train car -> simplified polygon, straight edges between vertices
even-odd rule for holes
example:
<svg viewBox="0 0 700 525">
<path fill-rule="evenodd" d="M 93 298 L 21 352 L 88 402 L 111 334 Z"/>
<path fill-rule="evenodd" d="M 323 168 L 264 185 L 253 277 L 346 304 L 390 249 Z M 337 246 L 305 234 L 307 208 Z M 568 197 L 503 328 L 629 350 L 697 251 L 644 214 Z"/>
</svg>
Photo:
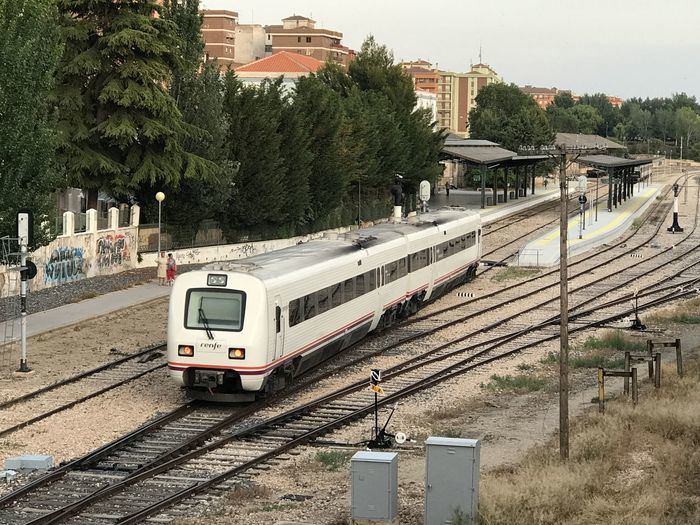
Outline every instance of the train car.
<svg viewBox="0 0 700 525">
<path fill-rule="evenodd" d="M 424 214 L 414 223 L 382 224 L 352 233 L 315 240 L 277 251 L 231 262 L 213 263 L 200 270 L 183 274 L 176 279 L 170 298 L 168 326 L 168 368 L 175 381 L 188 388 L 193 397 L 225 401 L 247 401 L 257 394 L 276 391 L 305 371 L 357 342 L 370 332 L 387 327 L 475 275 L 481 253 L 481 226 L 479 214 L 452 208 Z"/>
</svg>

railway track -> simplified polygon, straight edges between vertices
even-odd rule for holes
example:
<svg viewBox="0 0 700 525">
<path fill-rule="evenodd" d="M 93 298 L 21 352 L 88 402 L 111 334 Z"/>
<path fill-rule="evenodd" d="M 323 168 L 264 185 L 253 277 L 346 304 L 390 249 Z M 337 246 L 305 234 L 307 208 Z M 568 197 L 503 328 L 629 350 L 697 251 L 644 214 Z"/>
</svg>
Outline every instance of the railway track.
<svg viewBox="0 0 700 525">
<path fill-rule="evenodd" d="M 7 435 L 115 389 L 150 373 L 167 366 L 164 354 L 165 345 L 159 344 L 142 350 L 118 360 L 106 364 L 13 399 L 0 403 L 0 438 Z M 557 201 L 553 203 L 545 203 L 527 213 L 519 214 L 515 219 L 516 223 L 538 214 L 544 210 L 560 205 Z M 499 249 L 535 232 L 545 226 L 541 226 L 503 245 Z M 422 330 L 414 330 L 414 335 L 422 334 Z M 412 329 L 404 327 L 404 332 Z"/>
<path fill-rule="evenodd" d="M 507 216 L 490 223 L 483 228 L 483 235 L 488 236 L 526 220 L 537 216 L 544 212 L 553 211 L 559 208 L 560 203 L 560 199 L 558 198 L 551 201 L 545 202 L 527 209 L 522 212 Z M 566 200 L 571 207 L 570 212 L 578 210 L 577 195 L 573 195 Z M 602 201 L 603 197 L 607 198 L 607 190 L 604 194 L 599 194 L 598 202 Z M 590 205 L 593 206 L 594 202 Z"/>
<path fill-rule="evenodd" d="M 135 380 L 143 376 L 166 366 L 165 344 L 161 343 L 140 350 L 132 354 L 81 373 L 42 388 L 0 403 L 0 438 L 18 430 L 73 407 Z"/>
<path fill-rule="evenodd" d="M 329 421 L 297 437 L 296 430 L 306 429 L 299 419 L 299 412 L 289 412 L 261 422 L 256 422 L 259 417 L 243 422 L 242 416 L 223 418 L 174 445 L 172 439 L 159 444 L 161 448 L 147 445 L 134 448 L 139 451 L 149 450 L 151 455 L 136 463 L 122 455 L 105 461 L 105 450 L 99 458 L 93 457 L 92 461 L 78 463 L 83 469 L 64 472 L 58 487 L 49 482 L 37 484 L 34 489 L 45 492 L 24 491 L 1 499 L 2 505 L 13 504 L 0 514 L 0 523 L 17 523 L 18 515 L 22 517 L 40 516 L 31 523 L 85 522 L 110 523 L 134 523 L 163 508 L 271 459 L 276 457 L 307 439 L 312 439 L 364 415 L 363 409 L 348 405 L 343 409 L 339 402 L 331 405 L 323 405 L 327 413 L 314 411 L 316 422 Z M 517 339 L 517 349 L 507 355 L 557 337 L 556 318 L 545 318 L 538 326 L 518 326 L 518 315 L 497 323 L 489 329 L 479 329 L 471 334 L 453 339 L 436 348 L 420 349 L 416 355 L 389 372 L 399 378 L 399 370 L 426 370 L 432 379 L 422 379 L 423 384 L 434 384 L 440 374 L 447 374 L 458 370 L 451 365 L 447 369 L 439 361 L 456 358 L 464 366 L 464 353 L 481 347 L 480 356 Z M 648 301 L 640 305 L 642 309 L 694 293 L 682 290 L 697 281 L 682 275 L 699 264 L 695 262 L 671 278 L 679 280 L 671 286 L 668 275 L 664 275 L 662 280 L 643 288 L 641 296 Z M 220 449 L 230 441 L 242 440 L 247 448 L 243 451 L 237 448 L 238 468 L 221 470 L 222 465 L 230 466 L 232 459 L 228 451 Z M 619 306 L 629 301 L 624 292 L 622 296 L 595 307 L 599 311 Z M 592 302 L 585 297 L 583 302 L 573 303 L 572 314 L 583 320 L 588 311 L 582 307 Z M 399 381 L 397 391 L 390 391 L 392 400 L 396 395 L 409 395 L 416 386 L 415 382 L 405 385 Z M 666 266 L 697 251 L 697 243 L 694 248 L 661 262 Z M 629 286 L 629 282 L 620 282 L 594 297 L 600 299 L 613 291 Z M 590 326 L 599 326 L 611 319 L 607 317 L 586 323 L 573 331 Z M 92 481 L 92 491 L 76 490 L 76 485 L 84 484 L 85 476 Z M 202 447 L 191 448 L 197 443 L 212 439 L 219 432 L 223 436 Z M 419 338 L 411 336 L 393 344 L 393 349 Z M 132 507 L 142 504 L 143 508 L 129 513 L 123 509 L 126 501 Z M 469 346 L 457 350 L 453 347 L 470 337 Z M 335 411 L 336 415 L 344 410 L 351 412 L 334 419 L 327 418 Z M 66 498 L 70 494 L 84 495 L 82 499 Z M 31 501 L 35 506 L 28 509 L 21 502 Z M 279 441 L 292 439 L 284 444 L 284 451 L 279 446 Z M 202 479 L 202 471 L 214 475 Z M 364 388 L 364 381 L 354 386 L 359 389 Z M 316 404 L 329 402 L 329 398 L 325 397 Z M 283 420 L 293 423 L 280 427 Z M 615 313 L 615 319 L 627 312 Z M 58 501 L 52 494 L 62 494 Z M 534 338 L 536 330 L 543 332 Z M 253 459 L 241 460 L 253 454 Z M 330 402 L 338 398 L 330 395 Z M 641 273 L 632 277 L 639 280 Z M 162 490 L 170 491 L 165 497 Z M 471 315 L 461 317 L 462 322 Z M 212 427 L 217 427 L 216 432 L 211 432 Z M 56 507 L 59 500 L 63 506 Z M 72 515 L 81 515 L 73 520 Z M 199 422 L 204 421 L 200 413 Z M 150 502 L 155 498 L 159 503 Z M 73 501 L 65 506 L 65 501 Z M 255 414 L 254 408 L 249 415 Z M 430 330 L 434 333 L 440 329 Z"/>
<path fill-rule="evenodd" d="M 85 471 L 75 475 L 59 494 L 79 494 L 83 497 L 27 522 L 35 525 L 55 523 L 138 523 L 167 508 L 169 512 L 156 517 L 153 521 L 164 522 L 191 515 L 193 506 L 202 501 L 195 496 L 214 490 L 208 497 L 230 490 L 237 481 L 236 476 L 274 464 L 295 448 L 363 418 L 372 411 L 374 399 L 364 380 L 344 387 L 301 406 L 243 427 L 237 426 L 225 429 L 219 437 L 182 455 L 115 481 L 113 471 Z M 380 402 L 380 406 L 392 403 L 448 380 L 558 337 L 558 330 L 554 319 L 504 336 L 488 345 L 471 345 L 461 348 L 447 347 L 425 359 L 408 361 L 384 371 L 382 384 L 387 394 Z M 646 291 L 640 306 L 641 310 L 670 302 L 694 293 L 662 289 Z M 608 312 L 605 318 L 573 328 L 572 333 L 618 319 L 630 312 L 618 302 L 604 306 Z M 55 506 L 59 500 L 53 493 L 32 497 L 34 508 L 26 511 L 27 515 Z M 3 524 L 6 517 L 0 514 Z"/>
</svg>

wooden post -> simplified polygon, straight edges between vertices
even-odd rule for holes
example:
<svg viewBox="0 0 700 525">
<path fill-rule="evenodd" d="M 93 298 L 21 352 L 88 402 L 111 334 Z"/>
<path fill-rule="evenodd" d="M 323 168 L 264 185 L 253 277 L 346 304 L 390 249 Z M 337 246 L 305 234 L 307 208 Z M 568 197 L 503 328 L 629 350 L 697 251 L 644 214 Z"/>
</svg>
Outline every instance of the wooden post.
<svg viewBox="0 0 700 525">
<path fill-rule="evenodd" d="M 598 368 L 598 405 L 599 413 L 604 413 L 605 409 L 604 404 L 605 400 L 604 381 L 604 372 L 603 368 Z"/>
<path fill-rule="evenodd" d="M 564 147 L 561 152 L 560 167 L 560 290 L 560 381 L 559 389 L 560 399 L 560 419 L 559 423 L 560 455 L 562 459 L 569 459 L 569 416 L 568 412 L 569 404 L 568 398 L 569 392 L 568 369 L 568 267 L 568 241 L 567 237 L 568 231 L 568 187 L 566 173 L 566 148 Z"/>
<path fill-rule="evenodd" d="M 629 372 L 630 370 L 631 356 L 629 351 L 626 351 L 624 357 L 624 371 Z M 624 377 L 624 394 L 628 396 L 630 392 L 629 377 Z"/>
<path fill-rule="evenodd" d="M 636 367 L 631 369 L 632 375 L 632 395 L 633 405 L 636 406 L 638 402 L 638 394 L 637 373 L 637 369 Z"/>
<path fill-rule="evenodd" d="M 677 370 L 678 376 L 681 377 L 683 376 L 683 366 L 681 348 L 681 341 L 680 339 L 676 339 L 676 350 Z"/>
<path fill-rule="evenodd" d="M 649 379 L 652 379 L 654 376 L 653 350 L 653 345 L 654 347 L 653 341 L 649 340 L 647 342 L 647 353 L 649 358 L 648 367 L 648 371 Z"/>
<path fill-rule="evenodd" d="M 657 352 L 654 356 L 655 369 L 654 380 L 654 385 L 656 389 L 660 388 L 661 382 L 661 353 Z"/>
</svg>

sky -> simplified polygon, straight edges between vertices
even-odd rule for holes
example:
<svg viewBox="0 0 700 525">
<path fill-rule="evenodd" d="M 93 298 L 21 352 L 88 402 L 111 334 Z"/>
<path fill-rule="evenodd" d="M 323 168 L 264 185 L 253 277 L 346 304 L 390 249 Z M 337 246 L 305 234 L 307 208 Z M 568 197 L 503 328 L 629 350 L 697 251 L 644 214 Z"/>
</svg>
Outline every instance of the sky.
<svg viewBox="0 0 700 525">
<path fill-rule="evenodd" d="M 317 21 L 317 26 L 342 32 L 344 44 L 358 51 L 365 36 L 372 34 L 381 43 L 392 49 L 397 60 L 427 59 L 442 69 L 460 72 L 468 70 L 471 63 L 478 63 L 480 45 L 483 61 L 493 67 L 505 82 L 571 90 L 576 94 L 600 92 L 625 98 L 667 96 L 677 92 L 685 92 L 700 98 L 700 30 L 700 0 L 373 0 L 201 0 L 204 8 L 238 11 L 240 23 L 279 24 L 282 18 L 295 14 L 311 17 Z"/>
</svg>

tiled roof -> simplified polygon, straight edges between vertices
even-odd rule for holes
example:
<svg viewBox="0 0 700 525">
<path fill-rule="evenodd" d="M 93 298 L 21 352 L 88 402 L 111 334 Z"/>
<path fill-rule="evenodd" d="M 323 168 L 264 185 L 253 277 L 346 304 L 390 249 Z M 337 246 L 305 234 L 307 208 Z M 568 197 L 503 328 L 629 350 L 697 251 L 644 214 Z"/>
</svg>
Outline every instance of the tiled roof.
<svg viewBox="0 0 700 525">
<path fill-rule="evenodd" d="M 284 20 L 309 20 L 313 21 L 313 19 L 303 16 L 298 15 L 294 15 L 283 19 Z"/>
<path fill-rule="evenodd" d="M 265 31 L 270 34 L 324 34 L 333 36 L 341 39 L 344 35 L 340 32 L 319 28 L 312 28 L 304 26 L 285 29 L 282 25 L 268 25 L 264 27 Z"/>
<path fill-rule="evenodd" d="M 280 51 L 270 56 L 250 63 L 236 69 L 236 72 L 243 72 L 284 73 L 309 73 L 316 72 L 324 63 L 315 58 L 285 51 Z"/>
</svg>

